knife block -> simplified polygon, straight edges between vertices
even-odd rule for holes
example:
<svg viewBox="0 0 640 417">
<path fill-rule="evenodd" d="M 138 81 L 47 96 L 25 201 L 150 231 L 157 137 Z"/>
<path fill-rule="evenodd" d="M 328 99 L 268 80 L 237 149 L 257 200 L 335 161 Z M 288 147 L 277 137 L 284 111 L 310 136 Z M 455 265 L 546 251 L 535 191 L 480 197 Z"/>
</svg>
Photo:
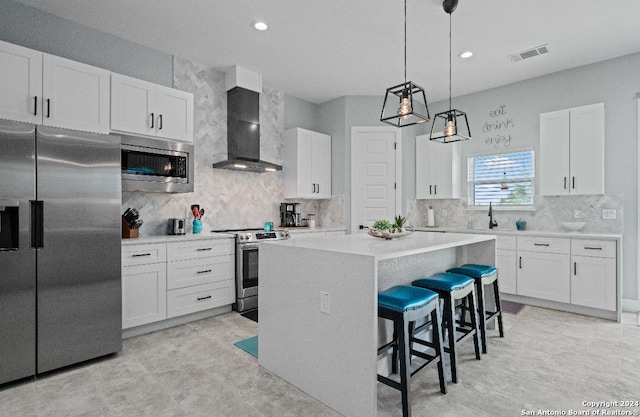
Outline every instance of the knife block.
<svg viewBox="0 0 640 417">
<path fill-rule="evenodd" d="M 122 219 L 122 238 L 138 238 L 139 236 L 139 229 L 131 229 L 128 221 L 124 219 Z"/>
</svg>

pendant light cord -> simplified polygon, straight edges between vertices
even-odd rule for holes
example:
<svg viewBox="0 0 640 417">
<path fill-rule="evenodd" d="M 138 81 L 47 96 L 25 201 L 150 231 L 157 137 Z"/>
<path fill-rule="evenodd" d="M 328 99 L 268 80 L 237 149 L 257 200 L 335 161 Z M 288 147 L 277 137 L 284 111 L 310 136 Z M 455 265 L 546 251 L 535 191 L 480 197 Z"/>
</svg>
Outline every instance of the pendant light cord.
<svg viewBox="0 0 640 417">
<path fill-rule="evenodd" d="M 405 84 L 406 86 L 407 78 L 407 0 L 405 0 L 404 3 L 404 78 Z"/>
<path fill-rule="evenodd" d="M 450 19 L 449 41 L 450 46 L 449 57 L 450 64 L 449 73 L 450 82 L 449 85 L 449 105 L 450 111 L 452 108 L 451 90 L 452 78 L 452 46 L 452 34 L 451 36 L 452 30 L 451 31 L 452 21 L 452 13 L 449 13 Z"/>
</svg>

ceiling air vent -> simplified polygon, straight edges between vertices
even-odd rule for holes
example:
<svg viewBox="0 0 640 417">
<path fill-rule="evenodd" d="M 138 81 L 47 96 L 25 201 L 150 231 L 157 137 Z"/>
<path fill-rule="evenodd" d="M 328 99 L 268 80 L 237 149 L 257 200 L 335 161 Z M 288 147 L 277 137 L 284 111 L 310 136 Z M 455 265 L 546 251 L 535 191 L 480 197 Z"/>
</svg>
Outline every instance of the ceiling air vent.
<svg viewBox="0 0 640 417">
<path fill-rule="evenodd" d="M 517 62 L 526 59 L 541 55 L 549 52 L 548 44 L 543 44 L 545 45 L 538 46 L 518 53 L 511 55 L 508 57 L 511 62 Z"/>
</svg>

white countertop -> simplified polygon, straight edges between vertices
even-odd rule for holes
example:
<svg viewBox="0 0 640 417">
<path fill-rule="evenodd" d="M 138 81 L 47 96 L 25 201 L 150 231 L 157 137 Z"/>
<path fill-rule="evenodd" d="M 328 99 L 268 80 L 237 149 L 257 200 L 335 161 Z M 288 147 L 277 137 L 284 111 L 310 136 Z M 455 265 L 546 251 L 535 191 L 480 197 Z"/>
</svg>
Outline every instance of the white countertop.
<svg viewBox="0 0 640 417">
<path fill-rule="evenodd" d="M 296 240 L 296 239 L 262 243 L 269 244 L 317 250 L 375 257 L 378 260 L 383 260 L 461 246 L 481 242 L 494 240 L 495 236 L 488 235 L 453 233 L 413 233 L 407 236 L 390 240 L 372 237 L 367 234 L 354 234 L 342 236 L 335 236 L 324 238 Z"/>
<path fill-rule="evenodd" d="M 301 233 L 318 233 L 322 232 L 343 231 L 347 230 L 343 227 L 317 227 L 313 228 L 305 227 L 289 227 L 291 228 L 283 227 L 276 227 L 276 230 L 284 230 L 288 231 L 292 234 Z"/>
<path fill-rule="evenodd" d="M 415 231 L 430 232 L 465 233 L 476 234 L 507 235 L 538 236 L 552 237 L 569 238 L 595 239 L 616 240 L 622 239 L 622 234 L 593 233 L 575 232 L 556 232 L 532 230 L 519 231 L 514 229 L 511 230 L 507 229 L 476 229 L 458 228 L 436 227 L 416 227 Z"/>
<path fill-rule="evenodd" d="M 228 233 L 219 233 L 203 232 L 198 234 L 188 233 L 184 235 L 164 235 L 142 236 L 136 238 L 126 239 L 122 239 L 122 245 L 148 244 L 180 242 L 213 239 L 235 239 L 235 235 Z"/>
</svg>

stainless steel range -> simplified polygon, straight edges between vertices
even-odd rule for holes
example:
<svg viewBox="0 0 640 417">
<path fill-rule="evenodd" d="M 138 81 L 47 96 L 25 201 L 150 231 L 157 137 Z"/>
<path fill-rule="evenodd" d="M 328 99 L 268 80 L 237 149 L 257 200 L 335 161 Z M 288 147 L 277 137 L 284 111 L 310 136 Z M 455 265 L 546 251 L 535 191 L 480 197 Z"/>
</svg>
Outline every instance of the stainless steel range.
<svg viewBox="0 0 640 417">
<path fill-rule="evenodd" d="M 236 302 L 233 306 L 233 309 L 239 312 L 243 312 L 258 309 L 258 254 L 260 242 L 290 239 L 289 231 L 283 230 L 278 230 L 266 232 L 262 229 L 248 229 L 246 230 L 215 230 L 212 232 L 217 232 L 232 233 L 236 235 Z"/>
</svg>

